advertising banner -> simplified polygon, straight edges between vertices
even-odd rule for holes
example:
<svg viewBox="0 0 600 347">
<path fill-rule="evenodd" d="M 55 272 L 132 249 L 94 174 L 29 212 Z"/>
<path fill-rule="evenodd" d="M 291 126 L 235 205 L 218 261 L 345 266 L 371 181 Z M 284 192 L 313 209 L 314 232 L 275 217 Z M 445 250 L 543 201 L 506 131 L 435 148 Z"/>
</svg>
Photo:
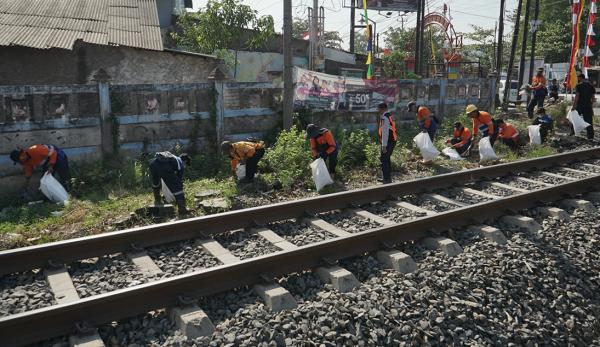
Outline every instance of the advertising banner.
<svg viewBox="0 0 600 347">
<path fill-rule="evenodd" d="M 295 109 L 306 108 L 320 110 L 377 111 L 377 105 L 383 102 L 387 103 L 390 110 L 395 110 L 399 92 L 397 80 L 369 80 L 324 74 L 295 67 L 295 82 L 294 105 Z"/>
</svg>

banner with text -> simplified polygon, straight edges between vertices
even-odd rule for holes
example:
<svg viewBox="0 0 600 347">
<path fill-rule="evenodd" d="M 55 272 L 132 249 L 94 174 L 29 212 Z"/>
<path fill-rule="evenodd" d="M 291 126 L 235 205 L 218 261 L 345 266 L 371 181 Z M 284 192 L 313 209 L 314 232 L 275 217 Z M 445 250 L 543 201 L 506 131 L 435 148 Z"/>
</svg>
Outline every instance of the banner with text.
<svg viewBox="0 0 600 347">
<path fill-rule="evenodd" d="M 295 68 L 295 84 L 294 105 L 295 109 L 306 108 L 321 110 L 377 111 L 377 105 L 383 102 L 387 103 L 390 110 L 394 110 L 396 106 L 399 90 L 398 84 L 396 80 L 370 80 L 325 74 L 299 68 Z"/>
</svg>

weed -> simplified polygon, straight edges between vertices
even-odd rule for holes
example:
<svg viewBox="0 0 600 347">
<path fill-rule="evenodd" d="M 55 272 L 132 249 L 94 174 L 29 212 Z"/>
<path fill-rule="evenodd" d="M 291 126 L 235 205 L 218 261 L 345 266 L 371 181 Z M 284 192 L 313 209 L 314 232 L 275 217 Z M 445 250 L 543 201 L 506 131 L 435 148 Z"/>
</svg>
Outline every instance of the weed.
<svg viewBox="0 0 600 347">
<path fill-rule="evenodd" d="M 373 142 L 367 130 L 357 130 L 349 132 L 343 132 L 344 134 L 343 139 L 340 145 L 339 161 L 342 166 L 349 168 L 357 167 L 363 165 L 367 160 L 367 151 L 366 153 L 367 146 Z"/>
<path fill-rule="evenodd" d="M 280 133 L 274 146 L 268 149 L 265 156 L 265 162 L 278 177 L 284 187 L 291 188 L 294 183 L 299 180 L 304 180 L 309 177 L 309 165 L 311 161 L 311 153 L 305 136 L 305 132 L 298 130 L 295 125 L 289 130 L 285 130 Z"/>
</svg>

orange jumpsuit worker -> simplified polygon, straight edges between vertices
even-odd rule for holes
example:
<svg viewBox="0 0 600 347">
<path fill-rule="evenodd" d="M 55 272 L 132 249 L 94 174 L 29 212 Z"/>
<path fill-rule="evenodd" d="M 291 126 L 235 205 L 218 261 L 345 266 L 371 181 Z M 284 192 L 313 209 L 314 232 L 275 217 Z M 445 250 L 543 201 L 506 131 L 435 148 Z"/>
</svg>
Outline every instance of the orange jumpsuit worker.
<svg viewBox="0 0 600 347">
<path fill-rule="evenodd" d="M 229 141 L 224 141 L 221 145 L 222 152 L 231 158 L 231 165 L 233 176 L 236 177 L 236 169 L 238 162 L 246 165 L 246 171 L 245 178 L 239 181 L 242 183 L 252 183 L 257 170 L 258 163 L 265 153 L 265 147 L 262 141 L 257 142 L 243 141 L 233 143 Z"/>
<path fill-rule="evenodd" d="M 503 120 L 498 120 L 498 125 L 499 129 L 498 136 L 504 144 L 508 146 L 513 151 L 517 150 L 519 143 L 519 132 L 512 124 L 504 122 Z"/>
<path fill-rule="evenodd" d="M 466 113 L 469 117 L 473 119 L 473 137 L 476 137 L 481 130 L 481 136 L 485 137 L 489 136 L 492 147 L 497 137 L 497 132 L 494 126 L 493 122 L 492 117 L 488 112 L 479 111 L 476 105 L 468 105 L 466 109 Z"/>
<path fill-rule="evenodd" d="M 322 158 L 326 161 L 328 160 L 328 168 L 330 175 L 334 176 L 337 164 L 338 147 L 330 130 L 326 128 L 320 128 L 314 124 L 310 124 L 306 127 L 307 136 L 310 140 L 311 149 L 312 151 L 313 159 Z"/>
<path fill-rule="evenodd" d="M 461 156 L 465 154 L 470 147 L 472 143 L 472 136 L 470 130 L 466 127 L 465 127 L 459 122 L 454 123 L 454 129 L 453 138 L 446 143 L 453 145 L 452 146 Z"/>
<path fill-rule="evenodd" d="M 427 132 L 432 142 L 433 141 L 438 128 L 437 118 L 435 118 L 429 108 L 425 106 L 417 106 L 416 101 L 410 101 L 407 106 L 408 112 L 412 112 L 416 113 L 416 117 L 418 125 L 422 132 Z"/>
<path fill-rule="evenodd" d="M 68 159 L 65 152 L 61 149 L 52 145 L 37 144 L 29 147 L 28 149 L 23 149 L 13 150 L 10 154 L 10 158 L 15 164 L 20 163 L 23 169 L 26 180 L 22 193 L 22 197 L 28 197 L 27 191 L 34 169 L 40 167 L 45 171 L 54 175 L 58 174 L 58 179 L 65 189 L 69 190 L 70 177 L 71 179 L 69 168 Z"/>
</svg>

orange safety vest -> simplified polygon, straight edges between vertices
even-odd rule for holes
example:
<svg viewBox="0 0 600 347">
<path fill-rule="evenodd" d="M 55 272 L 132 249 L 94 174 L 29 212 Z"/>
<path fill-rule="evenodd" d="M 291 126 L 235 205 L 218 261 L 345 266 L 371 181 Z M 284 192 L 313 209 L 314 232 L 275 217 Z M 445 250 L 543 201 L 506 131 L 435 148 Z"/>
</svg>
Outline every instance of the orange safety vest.
<svg viewBox="0 0 600 347">
<path fill-rule="evenodd" d="M 313 156 L 317 156 L 320 148 L 326 148 L 325 152 L 329 155 L 333 153 L 337 149 L 337 145 L 330 130 L 327 131 L 315 138 L 310 138 L 311 149 Z"/>
<path fill-rule="evenodd" d="M 471 134 L 470 130 L 466 127 L 464 127 L 462 132 L 459 131 L 455 129 L 453 135 L 454 139 L 458 139 L 462 140 L 454 145 L 452 145 L 456 148 L 459 148 L 468 143 L 471 139 Z"/>
<path fill-rule="evenodd" d="M 241 141 L 232 144 L 232 149 L 229 154 L 231 158 L 231 166 L 234 171 L 239 161 L 244 161 L 254 156 L 257 150 L 264 149 L 264 144 L 262 141 L 257 143 L 253 142 Z"/>
<path fill-rule="evenodd" d="M 393 141 L 397 141 L 397 137 L 396 126 L 394 121 L 393 118 L 389 112 L 387 112 L 383 115 L 387 115 L 390 125 L 390 130 L 389 139 L 393 139 Z M 379 130 L 378 128 L 380 143 L 382 140 L 383 120 L 380 117 L 379 126 Z"/>
<path fill-rule="evenodd" d="M 48 165 L 55 165 L 57 160 L 57 152 L 55 147 L 51 145 L 46 145 L 41 144 L 37 145 L 34 145 L 28 148 L 26 152 L 29 158 L 25 163 L 21 163 L 26 177 L 31 177 L 35 168 L 41 166 Z"/>
</svg>

